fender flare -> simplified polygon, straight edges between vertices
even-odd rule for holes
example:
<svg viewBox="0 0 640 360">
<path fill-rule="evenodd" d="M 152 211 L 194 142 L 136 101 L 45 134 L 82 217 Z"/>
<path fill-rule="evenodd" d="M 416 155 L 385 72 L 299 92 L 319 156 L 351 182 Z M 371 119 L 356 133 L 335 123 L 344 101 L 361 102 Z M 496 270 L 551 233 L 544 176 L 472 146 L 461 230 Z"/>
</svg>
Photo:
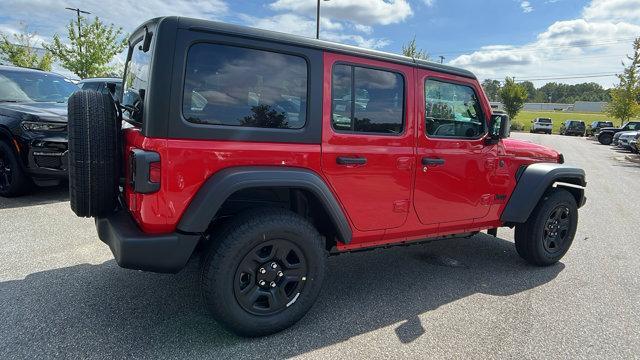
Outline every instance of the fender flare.
<svg viewBox="0 0 640 360">
<path fill-rule="evenodd" d="M 259 187 L 273 187 L 294 188 L 306 190 L 315 195 L 322 204 L 336 227 L 339 239 L 344 243 L 350 243 L 352 236 L 352 230 L 344 213 L 338 202 L 324 181 L 314 172 L 299 168 L 283 168 L 263 166 L 253 167 L 236 167 L 224 169 L 212 176 L 202 185 L 184 213 L 177 227 L 179 231 L 190 233 L 200 233 L 206 231 L 212 219 L 229 196 L 240 190 Z"/>
<path fill-rule="evenodd" d="M 526 222 L 529 216 L 547 189 L 551 186 L 567 186 L 575 197 L 579 208 L 585 203 L 584 188 L 586 185 L 585 174 L 584 170 L 570 165 L 551 163 L 536 163 L 528 166 L 521 172 L 517 180 L 517 184 L 501 216 L 502 223 L 522 223 Z"/>
</svg>

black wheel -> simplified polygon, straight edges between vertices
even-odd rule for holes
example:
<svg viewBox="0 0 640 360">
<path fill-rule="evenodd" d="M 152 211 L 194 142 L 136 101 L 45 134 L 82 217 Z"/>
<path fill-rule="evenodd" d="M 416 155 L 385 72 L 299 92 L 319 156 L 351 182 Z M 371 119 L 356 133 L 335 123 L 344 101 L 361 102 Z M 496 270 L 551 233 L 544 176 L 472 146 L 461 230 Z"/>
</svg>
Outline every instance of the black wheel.
<svg viewBox="0 0 640 360">
<path fill-rule="evenodd" d="M 69 158 L 69 180 L 70 202 L 71 208 L 78 216 L 87 217 L 104 216 L 113 211 L 116 206 L 121 162 L 120 140 L 121 124 L 117 121 L 115 105 L 111 96 L 91 90 L 75 92 L 68 100 Z"/>
<path fill-rule="evenodd" d="M 545 194 L 524 224 L 517 224 L 515 234 L 515 243 L 518 254 L 529 263 L 540 266 L 547 266 L 558 262 L 566 253 L 571 245 L 577 228 L 578 216 L 576 201 L 572 194 L 563 189 L 554 189 Z"/>
<path fill-rule="evenodd" d="M 0 141 L 0 196 L 5 197 L 13 197 L 25 194 L 32 187 L 32 181 L 24 172 L 19 162 L 20 160 L 10 145 L 3 141 Z"/>
<path fill-rule="evenodd" d="M 613 141 L 613 135 L 608 133 L 604 133 L 606 134 L 601 134 L 598 136 L 598 140 L 601 144 L 606 145 L 610 145 Z"/>
<path fill-rule="evenodd" d="M 232 331 L 242 336 L 262 336 L 280 331 L 292 325 L 304 316 L 318 297 L 324 277 L 327 255 L 322 237 L 309 222 L 291 211 L 280 209 L 254 209 L 237 216 L 220 235 L 214 238 L 203 262 L 201 280 L 205 302 L 215 319 Z"/>
</svg>

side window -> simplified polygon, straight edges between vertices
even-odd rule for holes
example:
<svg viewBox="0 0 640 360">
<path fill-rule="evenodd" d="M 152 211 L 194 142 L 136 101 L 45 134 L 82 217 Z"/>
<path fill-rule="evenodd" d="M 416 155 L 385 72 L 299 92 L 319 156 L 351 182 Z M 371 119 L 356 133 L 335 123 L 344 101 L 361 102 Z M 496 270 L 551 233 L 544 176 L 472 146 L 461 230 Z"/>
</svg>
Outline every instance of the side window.
<svg viewBox="0 0 640 360">
<path fill-rule="evenodd" d="M 100 83 L 96 82 L 86 82 L 81 84 L 81 89 L 86 90 L 96 90 L 97 92 Z"/>
<path fill-rule="evenodd" d="M 188 53 L 183 98 L 183 114 L 187 121 L 202 124 L 265 128 L 298 129 L 305 125 L 307 104 L 307 62 L 301 57 L 260 50 L 208 43 L 201 43 L 191 46 Z"/>
<path fill-rule="evenodd" d="M 486 130 L 486 121 L 478 98 L 473 88 L 469 86 L 428 79 L 425 83 L 425 116 L 426 132 L 429 137 L 440 138 L 465 138 L 470 139 L 477 138 L 484 134 Z"/>
<path fill-rule="evenodd" d="M 335 130 L 341 131 L 367 133 L 400 134 L 403 130 L 404 120 L 404 80 L 402 75 L 394 72 L 348 65 L 338 64 L 333 67 L 332 76 L 332 126 Z"/>
</svg>

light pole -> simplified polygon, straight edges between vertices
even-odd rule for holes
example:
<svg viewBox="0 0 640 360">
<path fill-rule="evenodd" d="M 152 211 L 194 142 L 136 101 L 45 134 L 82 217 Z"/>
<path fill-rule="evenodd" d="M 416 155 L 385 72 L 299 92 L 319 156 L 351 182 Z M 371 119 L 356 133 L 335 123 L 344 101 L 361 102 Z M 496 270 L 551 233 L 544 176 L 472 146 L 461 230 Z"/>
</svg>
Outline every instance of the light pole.
<svg viewBox="0 0 640 360">
<path fill-rule="evenodd" d="M 78 26 L 78 36 L 80 39 L 81 35 L 81 24 L 80 20 L 81 16 L 80 14 L 91 14 L 90 12 L 86 11 L 84 11 L 78 8 L 74 8 L 66 7 L 65 9 L 76 12 L 77 16 Z"/>
<path fill-rule="evenodd" d="M 317 0 L 316 25 L 316 39 L 319 39 L 320 25 L 320 4 L 321 0 Z M 330 0 L 322 0 L 325 1 L 325 2 Z"/>
</svg>

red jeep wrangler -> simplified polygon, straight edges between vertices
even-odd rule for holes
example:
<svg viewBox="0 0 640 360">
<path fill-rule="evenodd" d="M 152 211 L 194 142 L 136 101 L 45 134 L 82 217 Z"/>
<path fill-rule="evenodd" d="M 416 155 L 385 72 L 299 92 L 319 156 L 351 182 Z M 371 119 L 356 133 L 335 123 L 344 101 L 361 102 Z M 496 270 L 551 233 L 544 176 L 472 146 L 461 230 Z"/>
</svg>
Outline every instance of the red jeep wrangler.
<svg viewBox="0 0 640 360">
<path fill-rule="evenodd" d="M 131 35 L 124 79 L 124 93 L 120 99 L 90 91 L 79 91 L 69 99 L 70 195 L 72 208 L 78 216 L 95 217 L 99 238 L 110 247 L 120 267 L 159 272 L 179 272 L 195 252 L 202 252 L 202 287 L 206 303 L 217 320 L 238 334 L 249 336 L 267 335 L 291 326 L 304 315 L 316 300 L 324 280 L 327 254 L 453 237 L 469 237 L 484 229 L 495 235 L 498 226 L 516 226 L 515 243 L 518 254 L 534 265 L 552 265 L 562 258 L 571 244 L 577 227 L 578 208 L 584 204 L 585 171 L 564 164 L 561 153 L 527 142 L 508 139 L 509 119 L 504 115 L 494 115 L 477 79 L 468 71 L 416 59 L 300 37 L 187 18 L 167 17 L 147 21 Z"/>
</svg>

